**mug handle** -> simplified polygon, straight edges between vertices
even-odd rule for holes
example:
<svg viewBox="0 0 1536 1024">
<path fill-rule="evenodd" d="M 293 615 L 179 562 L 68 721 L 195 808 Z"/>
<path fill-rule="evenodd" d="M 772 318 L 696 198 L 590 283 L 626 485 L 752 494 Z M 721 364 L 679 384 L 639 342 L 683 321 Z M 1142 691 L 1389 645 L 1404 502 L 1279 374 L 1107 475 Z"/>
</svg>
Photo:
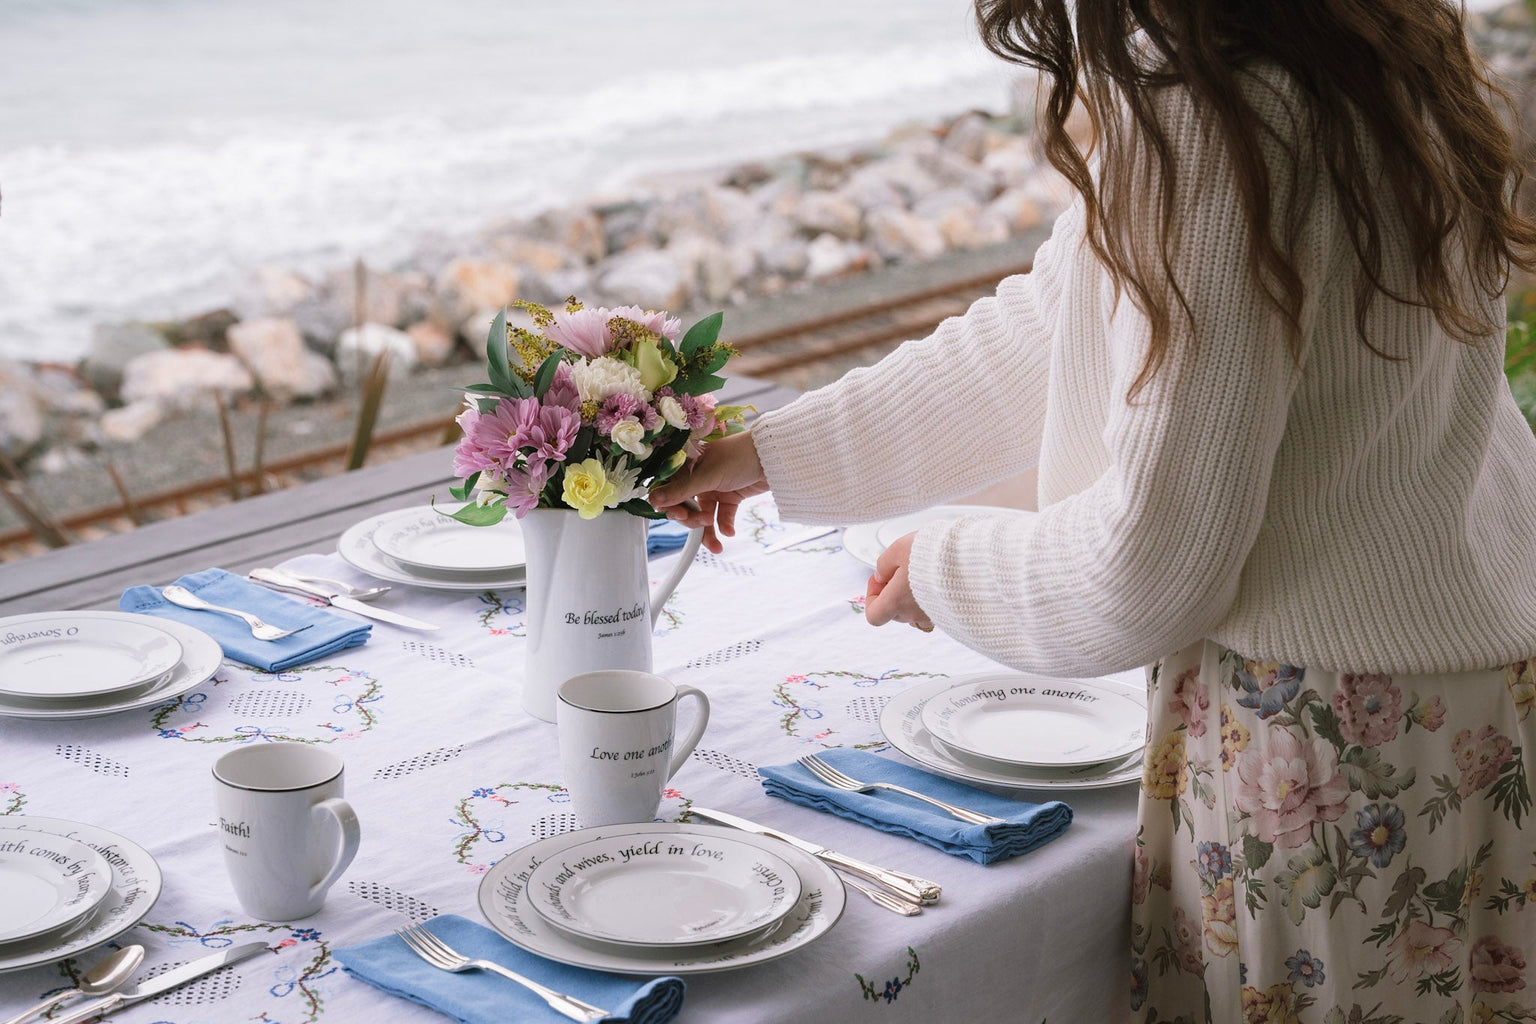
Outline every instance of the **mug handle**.
<svg viewBox="0 0 1536 1024">
<path fill-rule="evenodd" d="M 690 531 L 689 536 L 681 550 L 677 562 L 667 577 L 660 582 L 650 596 L 651 618 L 651 627 L 655 627 L 665 603 L 690 567 L 701 544 L 704 531 L 702 527 Z"/>
<path fill-rule="evenodd" d="M 335 862 L 324 878 L 310 889 L 309 894 L 311 900 L 321 897 L 337 880 L 353 861 L 360 843 L 360 828 L 357 816 L 348 802 L 340 798 L 330 798 L 311 805 L 311 817 L 330 815 L 341 828 L 341 839 Z"/>
<path fill-rule="evenodd" d="M 686 697 L 693 697 L 698 701 L 698 706 L 696 718 L 688 733 L 676 747 L 669 765 L 668 780 L 672 778 L 691 754 L 702 736 L 709 718 L 709 702 L 707 696 L 696 688 L 683 683 L 676 686 L 678 703 Z"/>
</svg>

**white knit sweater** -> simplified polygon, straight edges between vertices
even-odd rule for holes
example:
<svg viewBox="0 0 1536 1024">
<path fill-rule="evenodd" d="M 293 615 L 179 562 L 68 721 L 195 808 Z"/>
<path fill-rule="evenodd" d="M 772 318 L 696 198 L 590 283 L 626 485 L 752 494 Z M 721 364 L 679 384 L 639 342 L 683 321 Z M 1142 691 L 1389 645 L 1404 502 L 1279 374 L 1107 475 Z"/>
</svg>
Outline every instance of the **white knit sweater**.
<svg viewBox="0 0 1536 1024">
<path fill-rule="evenodd" d="M 1427 312 L 1378 297 L 1366 317 L 1370 339 L 1396 361 L 1373 354 L 1356 336 L 1356 259 L 1331 201 L 1313 203 L 1297 250 L 1307 298 L 1302 317 L 1307 349 L 1299 370 L 1289 356 L 1283 324 L 1247 272 L 1246 227 L 1225 149 L 1174 99 L 1171 142 L 1179 155 L 1176 272 L 1194 310 L 1194 329 L 1176 313 L 1169 359 L 1132 404 L 1125 399 L 1145 353 L 1148 325 L 1127 298 L 1116 304 L 1108 275 L 1086 244 L 1081 205 L 1061 215 L 1028 275 L 1014 277 L 931 335 L 757 420 L 752 433 L 782 516 L 804 523 L 865 521 L 901 514 L 956 498 L 1038 465 L 1040 515 L 1019 519 L 976 514 L 919 530 L 909 572 L 917 601 L 943 631 L 1011 666 L 1051 674 L 1095 674 L 1142 666 L 1204 637 L 1252 657 L 1339 672 L 1449 672 L 1496 666 L 1536 655 L 1536 440 L 1514 403 L 1502 372 L 1502 334 L 1474 347 L 1449 338 Z M 1412 281 L 1405 245 L 1388 230 L 1383 268 L 1388 282 Z M 1271 124 L 1288 123 L 1281 98 L 1262 92 L 1254 98 Z M 1501 322 L 1502 306 L 1491 298 L 1487 315 Z"/>
</svg>

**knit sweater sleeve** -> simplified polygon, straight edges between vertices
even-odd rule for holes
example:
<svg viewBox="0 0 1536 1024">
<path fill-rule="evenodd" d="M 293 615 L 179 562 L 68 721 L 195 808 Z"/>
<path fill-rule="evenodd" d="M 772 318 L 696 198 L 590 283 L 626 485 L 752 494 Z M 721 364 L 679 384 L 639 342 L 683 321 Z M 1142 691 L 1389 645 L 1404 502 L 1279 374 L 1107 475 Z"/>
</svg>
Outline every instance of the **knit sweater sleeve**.
<svg viewBox="0 0 1536 1024">
<path fill-rule="evenodd" d="M 994 295 L 976 301 L 964 315 L 947 319 L 926 339 L 906 342 L 876 365 L 851 371 L 839 380 L 759 417 L 752 428 L 755 445 L 783 518 L 808 524 L 865 521 L 903 514 L 970 493 L 1037 465 L 1045 413 L 1052 316 L 1060 271 L 1057 253 L 1060 221 L 1054 234 L 1037 252 L 1031 273 L 1005 278 Z"/>
<path fill-rule="evenodd" d="M 1236 596 L 1242 568 L 1260 530 L 1275 456 L 1299 373 L 1289 354 L 1285 322 L 1248 272 L 1248 230 L 1230 161 L 1219 138 L 1200 131 L 1187 99 L 1166 121 L 1178 160 L 1173 271 L 1187 298 L 1192 318 L 1172 307 L 1172 341 L 1161 369 L 1134 399 L 1125 398 L 1142 365 L 1150 337 L 1148 320 L 1123 296 L 1112 313 L 1093 295 L 1068 296 L 1063 315 L 1106 317 L 1112 381 L 1104 437 L 1110 466 L 1092 485 L 1024 520 L 973 515 L 920 529 L 911 553 L 910 577 L 916 599 L 937 626 L 968 645 L 1018 668 L 1052 674 L 1097 674 L 1141 666 L 1210 634 Z M 1331 250 L 1329 214 L 1315 208 L 1307 213 L 1296 250 L 1306 296 L 1301 325 L 1306 338 Z"/>
</svg>

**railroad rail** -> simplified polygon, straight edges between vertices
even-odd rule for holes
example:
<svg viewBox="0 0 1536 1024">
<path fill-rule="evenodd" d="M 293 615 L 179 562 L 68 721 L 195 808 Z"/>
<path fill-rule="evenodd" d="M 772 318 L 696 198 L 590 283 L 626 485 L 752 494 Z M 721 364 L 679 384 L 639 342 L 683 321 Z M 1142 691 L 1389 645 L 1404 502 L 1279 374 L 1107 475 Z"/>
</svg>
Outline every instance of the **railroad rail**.
<svg viewBox="0 0 1536 1024">
<path fill-rule="evenodd" d="M 848 366 L 872 361 L 901 341 L 930 333 L 943 320 L 964 311 L 975 299 L 990 293 L 1004 276 L 1028 271 L 1028 265 L 968 278 L 845 309 L 732 339 L 740 353 L 731 363 L 732 372 L 799 388 L 815 386 L 842 373 Z M 151 493 L 127 495 L 128 500 L 68 514 L 53 523 L 71 544 L 131 530 L 143 523 L 176 517 L 235 501 L 233 493 L 249 496 L 344 472 L 349 443 L 341 441 L 264 465 L 259 475 L 251 468 L 237 473 L 233 482 L 226 474 Z M 380 463 L 451 442 L 453 420 L 444 416 L 376 433 L 369 446 L 369 463 Z M 48 549 L 47 530 L 36 524 L 0 531 L 0 562 L 17 560 Z M 0 481 L 0 487 L 14 487 L 10 482 Z"/>
</svg>

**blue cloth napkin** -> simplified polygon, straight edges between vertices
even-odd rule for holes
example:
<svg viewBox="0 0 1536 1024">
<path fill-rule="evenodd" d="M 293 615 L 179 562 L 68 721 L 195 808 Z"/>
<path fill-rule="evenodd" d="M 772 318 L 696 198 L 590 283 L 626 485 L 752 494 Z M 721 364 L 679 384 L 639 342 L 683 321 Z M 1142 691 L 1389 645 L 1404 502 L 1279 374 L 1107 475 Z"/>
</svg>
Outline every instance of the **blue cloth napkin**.
<svg viewBox="0 0 1536 1024">
<path fill-rule="evenodd" d="M 466 1024 L 505 1024 L 512 1021 L 566 1021 L 535 994 L 509 980 L 487 971 L 453 973 L 434 968 L 410 950 L 398 936 L 392 935 L 333 951 L 347 973 L 392 994 L 432 1008 Z M 561 992 L 610 1011 L 602 1024 L 664 1024 L 678 1015 L 684 1002 L 685 984 L 680 977 L 659 977 L 637 986 L 637 979 L 555 963 L 520 949 L 490 929 L 457 915 L 440 915 L 423 926 L 455 950 L 468 957 L 488 959 Z"/>
<path fill-rule="evenodd" d="M 258 585 L 222 569 L 214 568 L 181 577 L 175 582 L 209 602 L 253 613 L 268 623 L 282 628 L 311 627 L 278 641 L 258 641 L 246 625 L 234 617 L 215 612 L 186 609 L 166 601 L 157 588 L 139 585 L 125 590 L 119 602 L 120 610 L 163 617 L 194 627 L 215 639 L 229 659 L 269 672 L 278 672 L 366 642 L 372 626 Z"/>
<path fill-rule="evenodd" d="M 820 781 L 798 762 L 758 768 L 766 791 L 771 795 L 848 818 L 880 830 L 913 838 L 951 854 L 964 856 L 983 864 L 1023 854 L 1060 835 L 1072 821 L 1072 809 L 1060 801 L 1036 804 L 996 795 L 854 748 L 834 748 L 817 755 L 838 770 L 862 782 L 884 782 L 899 785 L 946 802 L 1006 820 L 998 825 L 971 825 L 954 818 L 936 807 L 884 789 L 865 794 L 839 790 Z"/>
<path fill-rule="evenodd" d="M 652 555 L 681 548 L 686 541 L 690 531 L 684 525 L 668 520 L 653 520 L 648 523 L 647 540 L 647 554 Z"/>
</svg>

